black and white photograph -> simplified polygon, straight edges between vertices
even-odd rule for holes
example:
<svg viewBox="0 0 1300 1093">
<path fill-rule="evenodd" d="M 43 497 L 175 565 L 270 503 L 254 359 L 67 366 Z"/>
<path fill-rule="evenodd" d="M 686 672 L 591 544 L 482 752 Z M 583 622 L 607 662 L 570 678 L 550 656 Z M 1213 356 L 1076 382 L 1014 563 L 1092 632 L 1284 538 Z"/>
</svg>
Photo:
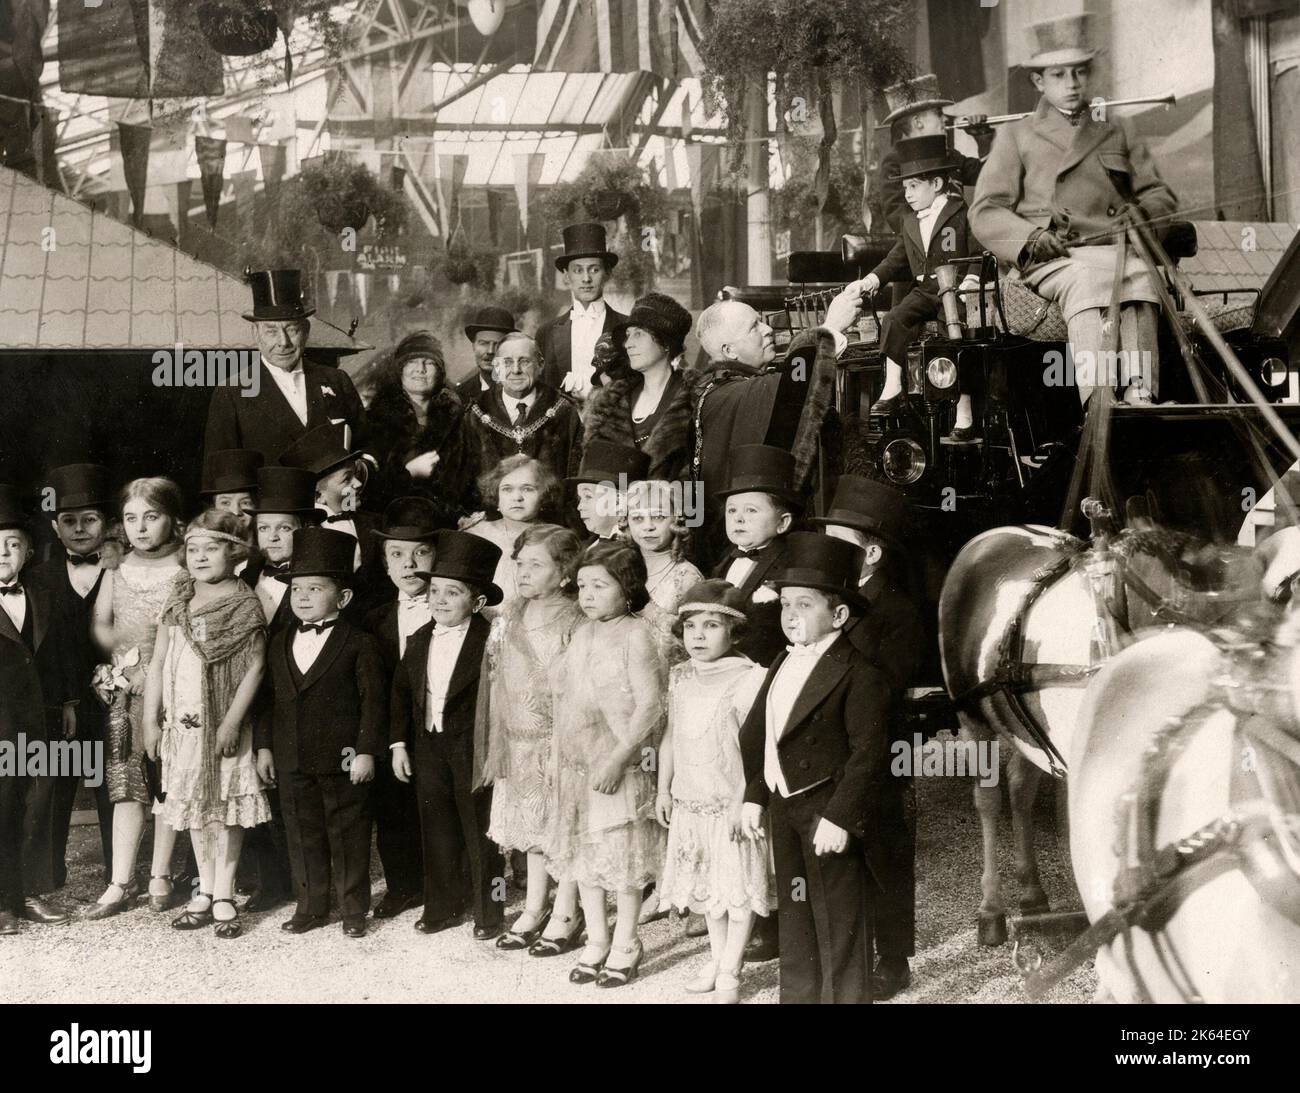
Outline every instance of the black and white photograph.
<svg viewBox="0 0 1300 1093">
<path fill-rule="evenodd" d="M 1081 1005 L 1082 1068 L 1245 1068 L 1286 1045 L 1257 1023 L 1258 1005 L 1300 1003 L 1300 0 L 0 0 L 0 1004 L 27 1006 L 33 1066 L 98 1065 L 180 1079 L 183 1005 L 963 1004 L 972 1036 L 1060 1034 L 1050 1006 Z M 266 1058 L 268 1076 L 300 1067 L 288 1040 Z M 869 1037 L 921 1030 L 885 1016 Z"/>
</svg>

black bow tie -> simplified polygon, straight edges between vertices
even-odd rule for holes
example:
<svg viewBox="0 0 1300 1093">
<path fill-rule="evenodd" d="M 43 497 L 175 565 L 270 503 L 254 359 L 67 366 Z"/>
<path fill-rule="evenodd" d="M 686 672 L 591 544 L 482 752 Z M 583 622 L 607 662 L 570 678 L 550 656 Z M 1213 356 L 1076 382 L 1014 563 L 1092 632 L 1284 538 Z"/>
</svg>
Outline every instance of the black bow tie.
<svg viewBox="0 0 1300 1093">
<path fill-rule="evenodd" d="M 762 554 L 768 547 L 761 547 L 753 550 L 746 550 L 739 548 L 735 548 L 733 552 L 736 559 L 748 559 L 753 560 Z"/>
<path fill-rule="evenodd" d="M 328 524 L 332 523 L 353 521 L 354 516 L 350 511 L 337 514 L 329 515 L 324 519 L 323 523 Z"/>
<path fill-rule="evenodd" d="M 297 625 L 297 633 L 303 633 L 314 632 L 322 635 L 336 625 L 337 619 L 317 623 L 305 622 L 300 621 Z"/>
<path fill-rule="evenodd" d="M 8 585 L 0 585 L 0 595 L 7 595 L 11 594 L 18 595 L 23 593 L 23 586 L 20 582 L 16 582 Z"/>
<path fill-rule="evenodd" d="M 277 563 L 266 562 L 263 567 L 262 576 L 280 581 L 286 584 L 290 583 L 290 577 L 288 571 L 288 563 Z"/>
<path fill-rule="evenodd" d="M 84 565 L 99 565 L 101 558 L 99 551 L 84 555 L 79 555 L 68 553 L 67 558 L 68 563 L 74 567 Z"/>
</svg>

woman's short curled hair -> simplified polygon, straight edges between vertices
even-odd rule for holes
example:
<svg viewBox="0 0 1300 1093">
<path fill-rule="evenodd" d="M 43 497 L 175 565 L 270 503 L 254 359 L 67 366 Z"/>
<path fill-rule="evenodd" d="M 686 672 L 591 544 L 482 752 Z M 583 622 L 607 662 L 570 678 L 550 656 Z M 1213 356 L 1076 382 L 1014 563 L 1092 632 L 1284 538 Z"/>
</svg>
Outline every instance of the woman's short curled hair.
<svg viewBox="0 0 1300 1093">
<path fill-rule="evenodd" d="M 527 528 L 515 539 L 511 552 L 511 559 L 517 561 L 523 549 L 530 546 L 543 546 L 563 575 L 561 589 L 567 596 L 576 596 L 574 577 L 576 564 L 583 552 L 581 541 L 575 533 L 567 528 L 552 524 L 536 524 Z"/>
<path fill-rule="evenodd" d="M 574 577 L 581 568 L 597 566 L 604 568 L 619 585 L 625 596 L 630 613 L 640 612 L 648 603 L 650 598 L 646 588 L 647 570 L 640 551 L 634 546 L 620 540 L 601 540 L 589 546 L 579 559 L 575 567 Z"/>
<path fill-rule="evenodd" d="M 540 496 L 539 511 L 543 511 L 557 502 L 561 482 L 550 466 L 540 460 L 523 453 L 518 453 L 501 460 L 494 466 L 480 476 L 478 483 L 481 497 L 488 508 L 495 511 L 499 487 L 504 478 L 518 470 L 528 467 L 532 468 L 537 481 Z"/>
<path fill-rule="evenodd" d="M 630 512 L 637 507 L 639 499 L 648 495 L 651 502 L 666 499 L 673 511 L 674 519 L 670 529 L 672 538 L 669 549 L 670 555 L 674 562 L 689 558 L 691 553 L 691 533 L 684 514 L 677 502 L 677 493 L 684 485 L 663 480 L 638 480 L 629 485 L 624 501 L 619 507 L 618 532 L 631 543 Z"/>
<path fill-rule="evenodd" d="M 210 531 L 241 538 L 244 536 L 239 519 L 236 515 L 227 511 L 214 508 L 208 508 L 199 513 L 189 524 L 187 532 Z M 228 547 L 235 562 L 245 561 L 250 555 L 250 547 L 244 543 L 235 543 L 224 539 L 216 540 Z"/>
</svg>

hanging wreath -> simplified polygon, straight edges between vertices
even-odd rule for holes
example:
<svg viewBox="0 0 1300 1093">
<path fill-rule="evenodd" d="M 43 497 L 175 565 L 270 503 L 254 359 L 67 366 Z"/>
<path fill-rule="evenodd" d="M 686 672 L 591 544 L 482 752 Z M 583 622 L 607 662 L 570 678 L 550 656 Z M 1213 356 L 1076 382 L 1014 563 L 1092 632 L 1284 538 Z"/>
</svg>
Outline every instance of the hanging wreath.
<svg viewBox="0 0 1300 1093">
<path fill-rule="evenodd" d="M 250 0 L 207 0 L 199 5 L 198 16 L 200 29 L 212 48 L 223 55 L 234 56 L 251 56 L 268 50 L 274 43 L 278 29 L 276 14 L 271 9 L 258 6 Z"/>
</svg>

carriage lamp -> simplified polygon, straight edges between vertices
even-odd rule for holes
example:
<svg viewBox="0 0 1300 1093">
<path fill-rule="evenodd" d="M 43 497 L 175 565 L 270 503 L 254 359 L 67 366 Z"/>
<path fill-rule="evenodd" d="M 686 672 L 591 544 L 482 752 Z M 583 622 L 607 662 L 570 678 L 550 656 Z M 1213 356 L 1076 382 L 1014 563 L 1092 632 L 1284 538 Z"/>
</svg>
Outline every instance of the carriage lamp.
<svg viewBox="0 0 1300 1093">
<path fill-rule="evenodd" d="M 926 376 L 929 386 L 944 391 L 955 386 L 958 375 L 956 363 L 950 358 L 945 356 L 936 356 L 929 361 L 926 366 Z"/>
<path fill-rule="evenodd" d="M 880 460 L 881 471 L 890 482 L 902 486 L 912 485 L 921 479 L 927 468 L 927 458 L 925 450 L 916 440 L 909 436 L 896 436 L 885 443 L 881 449 Z"/>
<path fill-rule="evenodd" d="M 1271 356 L 1262 361 L 1260 368 L 1260 374 L 1265 384 L 1271 388 L 1277 388 L 1288 382 L 1289 372 L 1286 362 L 1277 356 Z"/>
</svg>

